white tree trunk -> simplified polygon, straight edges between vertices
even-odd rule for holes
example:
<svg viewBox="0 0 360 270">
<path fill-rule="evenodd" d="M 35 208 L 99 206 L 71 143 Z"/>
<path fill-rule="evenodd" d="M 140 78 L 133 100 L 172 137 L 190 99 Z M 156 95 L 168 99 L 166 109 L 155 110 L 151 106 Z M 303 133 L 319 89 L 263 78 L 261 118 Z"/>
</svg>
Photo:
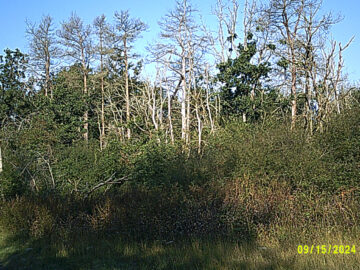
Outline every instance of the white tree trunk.
<svg viewBox="0 0 360 270">
<path fill-rule="evenodd" d="M 182 125 L 181 136 L 182 140 L 186 140 L 187 123 L 186 110 L 187 93 L 186 80 L 185 58 L 185 57 L 183 54 L 182 61 L 182 94 L 181 107 Z"/>
<path fill-rule="evenodd" d="M 208 66 L 205 71 L 206 85 L 206 106 L 208 113 L 210 124 L 211 129 L 211 133 L 213 133 L 214 129 L 214 124 L 210 107 L 209 96 L 209 81 Z"/>
<path fill-rule="evenodd" d="M 1 148 L 1 144 L 0 146 L 0 174 L 3 170 L 2 156 Z"/>
<path fill-rule="evenodd" d="M 170 133 L 171 143 L 174 144 L 174 136 L 173 131 L 172 118 L 171 111 L 172 113 L 171 104 L 171 96 L 169 86 L 167 85 L 166 87 L 167 91 L 168 107 L 168 113 L 169 129 Z"/>
</svg>

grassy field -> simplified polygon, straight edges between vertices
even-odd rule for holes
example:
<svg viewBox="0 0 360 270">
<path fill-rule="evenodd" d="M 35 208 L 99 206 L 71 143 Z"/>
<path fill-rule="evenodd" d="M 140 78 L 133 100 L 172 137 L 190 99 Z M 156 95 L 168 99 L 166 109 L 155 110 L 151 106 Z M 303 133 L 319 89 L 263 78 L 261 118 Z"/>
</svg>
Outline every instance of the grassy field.
<svg viewBox="0 0 360 270">
<path fill-rule="evenodd" d="M 146 242 L 132 242 L 122 240 L 118 237 L 110 236 L 86 237 L 78 235 L 60 240 L 43 239 L 37 240 L 27 240 L 23 238 L 6 235 L 2 232 L 0 243 L 0 261 L 3 269 L 130 269 L 224 269 L 252 269 L 256 270 L 277 269 L 360 269 L 360 244 L 359 237 L 334 233 L 321 235 L 307 239 L 306 234 L 299 234 L 290 241 L 282 240 L 275 238 L 261 237 L 252 243 L 237 243 L 233 241 L 219 240 L 156 241 Z M 297 244 L 319 245 L 338 244 L 347 244 L 356 245 L 356 254 L 322 254 L 300 255 L 297 251 Z"/>
</svg>

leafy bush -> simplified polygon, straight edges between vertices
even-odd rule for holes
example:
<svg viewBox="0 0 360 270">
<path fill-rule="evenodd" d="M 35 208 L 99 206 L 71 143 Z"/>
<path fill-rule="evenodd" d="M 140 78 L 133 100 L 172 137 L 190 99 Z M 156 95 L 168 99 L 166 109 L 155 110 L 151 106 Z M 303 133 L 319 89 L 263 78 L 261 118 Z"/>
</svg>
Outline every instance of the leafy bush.
<svg viewBox="0 0 360 270">
<path fill-rule="evenodd" d="M 137 238 L 168 239 L 191 236 L 195 237 L 218 236 L 240 239 L 254 238 L 258 232 L 266 233 L 277 232 L 280 238 L 286 240 L 280 232 L 285 231 L 340 227 L 350 229 L 359 226 L 360 214 L 358 210 L 360 206 L 359 167 L 360 140 L 359 109 L 355 108 L 341 116 L 335 116 L 324 133 L 310 137 L 301 129 L 291 131 L 287 125 L 282 123 L 273 123 L 254 125 L 233 122 L 217 132 L 215 136 L 207 139 L 207 145 L 200 154 L 190 149 L 190 153 L 182 151 L 181 146 L 160 144 L 155 140 L 140 143 L 109 141 L 105 149 L 100 151 L 96 142 L 90 140 L 88 144 L 78 143 L 54 148 L 51 161 L 56 188 L 28 195 L 25 188 L 30 181 L 18 171 L 23 168 L 17 155 L 7 155 L 4 171 L 0 176 L 3 180 L 0 184 L 3 200 L 0 222 L 3 227 L 15 233 L 25 233 L 33 237 L 42 237 L 55 234 L 68 235 L 80 232 L 93 233 L 119 233 L 125 237 Z M 126 176 L 129 181 L 115 188 L 110 185 L 103 185 L 88 196 L 93 187 L 112 177 L 117 179 Z M 31 159 L 30 153 L 27 160 L 29 170 L 40 168 L 39 159 Z M 29 153 L 29 149 L 21 145 L 14 153 Z M 8 162 L 18 166 L 8 167 Z M 23 196 L 13 200 L 15 195 Z"/>
<path fill-rule="evenodd" d="M 336 115 L 329 124 L 327 129 L 324 134 L 320 134 L 315 142 L 323 152 L 323 158 L 329 165 L 328 170 L 330 171 L 332 180 L 330 184 L 335 188 L 340 188 L 344 187 L 351 188 L 355 187 L 359 188 L 360 184 L 359 180 L 360 178 L 360 106 L 355 106 L 355 107 L 344 112 L 340 115 Z"/>
<path fill-rule="evenodd" d="M 132 157 L 133 172 L 132 173 L 134 178 L 138 180 L 142 184 L 151 186 L 158 185 L 170 185 L 174 183 L 185 181 L 184 167 L 185 157 L 181 151 L 181 149 L 176 146 L 163 144 L 160 144 L 154 140 L 152 140 L 141 146 Z"/>
<path fill-rule="evenodd" d="M 22 182 L 22 178 L 17 170 L 12 169 L 9 164 L 5 163 L 5 165 L 3 169 L 3 171 L 0 175 L 0 198 L 5 199 L 9 199 L 14 198 L 14 197 L 23 195 L 26 192 L 27 188 L 27 183 L 23 181 Z"/>
</svg>

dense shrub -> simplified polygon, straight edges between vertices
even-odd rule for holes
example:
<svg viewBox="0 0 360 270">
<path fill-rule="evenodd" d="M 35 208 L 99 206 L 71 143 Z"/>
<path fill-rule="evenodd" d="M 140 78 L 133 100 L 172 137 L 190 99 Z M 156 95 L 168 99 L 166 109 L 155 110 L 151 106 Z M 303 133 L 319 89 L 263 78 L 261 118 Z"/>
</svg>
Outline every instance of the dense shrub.
<svg viewBox="0 0 360 270">
<path fill-rule="evenodd" d="M 100 234 L 117 233 L 126 238 L 137 239 L 172 239 L 188 237 L 230 237 L 239 241 L 253 239 L 259 230 L 270 231 L 278 227 L 302 231 L 312 228 L 342 228 L 346 230 L 359 226 L 360 215 L 358 211 L 360 204 L 355 190 L 343 190 L 340 194 L 328 195 L 315 189 L 309 195 L 300 190 L 291 191 L 291 186 L 284 182 L 274 182 L 269 185 L 259 185 L 250 178 L 238 178 L 227 182 L 224 186 L 221 182 L 202 186 L 194 185 L 185 190 L 176 186 L 165 188 L 141 188 L 129 187 L 116 194 L 110 193 L 105 196 L 82 199 L 75 197 L 60 198 L 55 196 L 39 197 L 22 197 L 3 203 L 0 209 L 0 226 L 9 232 L 25 234 L 32 237 L 65 237 L 81 233 Z"/>
<path fill-rule="evenodd" d="M 0 212 L 1 216 L 0 223 L 3 229 L 5 229 L 11 233 L 16 233 L 27 234 L 30 236 L 38 238 L 39 237 L 48 236 L 53 231 L 53 227 L 55 223 L 55 218 L 48 208 L 39 201 L 28 199 L 23 197 L 21 198 L 17 198 L 7 203 L 0 208 Z"/>
<path fill-rule="evenodd" d="M 4 200 L 13 198 L 14 196 L 18 196 L 23 195 L 26 191 L 28 187 L 26 182 L 24 182 L 22 178 L 20 176 L 20 172 L 11 168 L 10 164 L 5 164 L 3 171 L 0 175 L 0 198 Z"/>
<path fill-rule="evenodd" d="M 176 187 L 166 190 L 157 188 L 151 189 L 137 189 L 131 188 L 121 194 L 111 195 L 97 199 L 81 200 L 75 197 L 68 199 L 53 198 L 49 196 L 45 198 L 25 198 L 17 199 L 4 203 L 1 209 L 0 223 L 3 228 L 13 233 L 23 233 L 33 237 L 50 236 L 54 234 L 87 232 L 92 233 L 108 233 L 115 232 L 120 233 L 125 237 L 148 239 L 170 239 L 189 236 L 200 237 L 210 235 L 230 236 L 236 227 L 236 236 L 242 239 L 250 237 L 253 233 L 248 229 L 252 226 L 243 219 L 235 224 L 227 217 L 230 215 L 229 208 L 224 204 L 222 195 L 218 195 L 214 190 L 194 186 L 186 193 Z"/>
<path fill-rule="evenodd" d="M 149 186 L 170 185 L 184 181 L 186 177 L 184 170 L 185 155 L 181 152 L 181 148 L 176 146 L 171 145 L 161 144 L 154 140 L 152 140 L 139 147 L 133 156 L 132 162 L 133 168 L 132 174 L 134 178 L 142 184 Z"/>
<path fill-rule="evenodd" d="M 329 164 L 328 170 L 330 171 L 332 181 L 326 184 L 333 186 L 335 188 L 341 188 L 345 187 L 350 188 L 359 188 L 360 184 L 360 106 L 356 106 L 350 110 L 345 111 L 340 115 L 335 115 L 329 124 L 327 129 L 324 134 L 318 135 L 315 142 L 322 151 L 323 155 L 323 160 Z"/>
<path fill-rule="evenodd" d="M 348 229 L 358 226 L 360 201 L 359 196 L 360 116 L 358 107 L 339 116 L 334 116 L 324 133 L 310 136 L 301 129 L 291 131 L 287 125 L 282 123 L 271 123 L 260 125 L 251 125 L 233 122 L 217 132 L 215 136 L 208 138 L 206 146 L 200 154 L 193 149 L 189 151 L 175 145 L 166 145 L 154 140 L 133 143 L 109 141 L 105 149 L 100 151 L 96 142 L 74 143 L 70 146 L 55 147 L 48 158 L 57 187 L 36 191 L 25 190 L 30 180 L 20 173 L 23 169 L 15 154 L 11 155 L 16 166 L 7 166 L 12 161 L 7 158 L 1 178 L 0 190 L 3 201 L 1 208 L 0 223 L 6 229 L 15 233 L 24 233 L 33 237 L 42 237 L 56 234 L 91 233 L 118 233 L 125 237 L 137 238 L 170 239 L 179 237 L 219 235 L 239 239 L 253 238 L 259 230 L 270 232 L 279 228 L 306 230 L 313 227 L 322 228 L 342 227 Z M 90 193 L 93 187 L 109 178 L 115 180 L 126 176 L 126 180 L 118 185 L 104 185 Z M 26 169 L 49 167 L 40 166 L 43 159 L 29 159 Z M 22 153 L 20 148 L 14 153 Z"/>
<path fill-rule="evenodd" d="M 208 172 L 209 177 L 225 180 L 229 178 L 240 177 L 250 177 L 259 184 L 269 184 L 274 181 L 288 183 L 293 190 L 300 189 L 309 190 L 316 186 L 321 190 L 332 193 L 341 188 L 348 188 L 359 187 L 360 171 L 359 167 L 360 139 L 360 118 L 359 109 L 355 109 L 333 119 L 325 133 L 311 137 L 300 128 L 292 131 L 284 124 L 269 124 L 265 126 L 250 126 L 243 123 L 233 123 L 220 130 L 216 136 L 210 140 L 209 145 L 198 165 L 201 170 Z"/>
</svg>

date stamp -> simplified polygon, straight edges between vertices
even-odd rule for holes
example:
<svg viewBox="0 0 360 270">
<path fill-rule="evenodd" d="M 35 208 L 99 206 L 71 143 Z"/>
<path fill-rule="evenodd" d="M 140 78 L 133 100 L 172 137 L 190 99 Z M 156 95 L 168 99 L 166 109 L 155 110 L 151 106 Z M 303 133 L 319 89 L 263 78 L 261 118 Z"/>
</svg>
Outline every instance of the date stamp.
<svg viewBox="0 0 360 270">
<path fill-rule="evenodd" d="M 297 250 L 298 254 L 305 254 L 303 255 L 312 254 L 356 254 L 356 246 L 354 245 L 333 245 L 329 244 L 327 245 L 298 245 Z"/>
</svg>

